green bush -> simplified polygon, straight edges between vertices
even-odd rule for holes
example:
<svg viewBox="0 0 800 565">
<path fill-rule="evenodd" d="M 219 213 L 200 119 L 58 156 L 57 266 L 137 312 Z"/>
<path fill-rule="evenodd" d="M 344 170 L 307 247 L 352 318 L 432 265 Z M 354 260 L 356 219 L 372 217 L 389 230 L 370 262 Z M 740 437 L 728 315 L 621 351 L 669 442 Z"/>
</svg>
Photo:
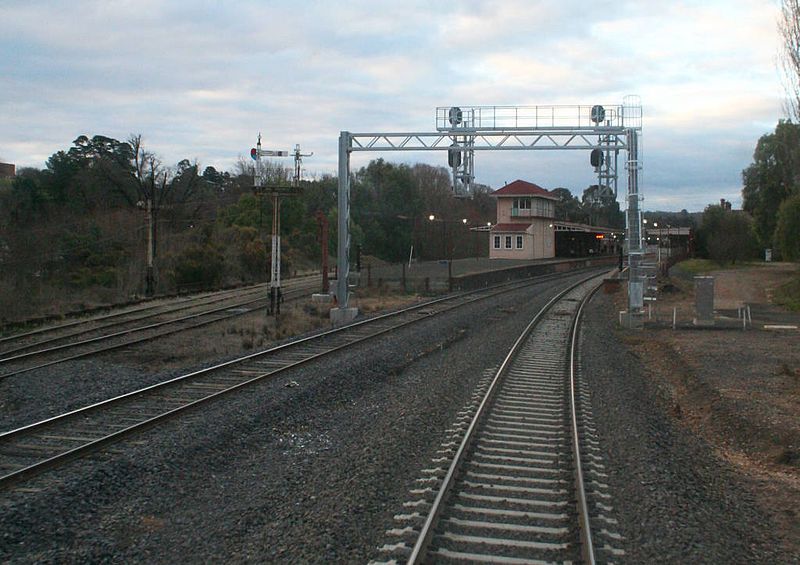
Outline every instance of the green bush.
<svg viewBox="0 0 800 565">
<path fill-rule="evenodd" d="M 97 225 L 91 225 L 88 229 L 71 233 L 64 233 L 60 242 L 58 257 L 49 263 L 48 270 L 53 274 L 53 278 L 72 288 L 79 289 L 93 286 L 112 287 L 118 282 L 119 266 L 124 264 L 128 256 L 121 242 L 115 240 L 103 233 Z"/>
<path fill-rule="evenodd" d="M 782 202 L 779 209 L 778 214 L 777 224 L 774 237 L 774 241 L 782 259 L 789 261 L 795 261 L 800 260 L 800 192 Z"/>
<path fill-rule="evenodd" d="M 67 276 L 67 281 L 68 285 L 74 288 L 85 288 L 93 286 L 100 286 L 108 288 L 112 287 L 116 284 L 118 276 L 118 270 L 114 267 L 101 267 L 81 267 L 71 270 Z"/>
<path fill-rule="evenodd" d="M 794 311 L 800 311 L 800 276 L 796 276 L 794 279 L 777 288 L 774 295 L 774 302 Z"/>
<path fill-rule="evenodd" d="M 179 288 L 213 288 L 221 283 L 225 269 L 224 255 L 214 244 L 192 244 L 175 257 L 171 277 L 175 285 Z"/>
</svg>

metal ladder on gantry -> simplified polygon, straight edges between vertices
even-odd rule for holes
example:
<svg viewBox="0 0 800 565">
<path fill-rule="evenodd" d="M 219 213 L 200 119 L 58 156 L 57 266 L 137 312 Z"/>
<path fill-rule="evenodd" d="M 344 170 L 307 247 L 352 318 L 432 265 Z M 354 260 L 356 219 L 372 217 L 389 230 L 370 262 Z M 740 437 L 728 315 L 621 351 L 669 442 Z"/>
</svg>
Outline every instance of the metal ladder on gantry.
<svg viewBox="0 0 800 565">
<path fill-rule="evenodd" d="M 340 132 L 338 163 L 339 188 L 338 195 L 338 242 L 336 295 L 339 308 L 347 308 L 349 300 L 350 204 L 350 156 L 355 152 L 447 151 L 452 174 L 455 195 L 467 196 L 474 180 L 474 153 L 481 151 L 547 151 L 558 150 L 589 151 L 598 176 L 598 185 L 612 192 L 617 198 L 618 158 L 621 151 L 627 155 L 625 170 L 627 174 L 626 245 L 629 256 L 629 311 L 632 315 L 641 314 L 643 305 L 643 275 L 640 267 L 643 255 L 639 185 L 640 167 L 640 142 L 642 123 L 642 108 L 639 96 L 626 96 L 621 105 L 484 106 L 439 107 L 436 111 L 436 132 L 390 132 L 364 133 Z"/>
</svg>

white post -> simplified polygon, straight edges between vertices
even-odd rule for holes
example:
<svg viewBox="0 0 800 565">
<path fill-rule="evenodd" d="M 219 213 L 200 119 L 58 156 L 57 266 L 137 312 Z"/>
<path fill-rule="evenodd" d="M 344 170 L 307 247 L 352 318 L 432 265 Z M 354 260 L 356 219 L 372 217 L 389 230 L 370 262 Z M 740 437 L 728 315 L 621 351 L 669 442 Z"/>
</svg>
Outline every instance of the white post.
<svg viewBox="0 0 800 565">
<path fill-rule="evenodd" d="M 348 307 L 349 250 L 350 246 L 349 219 L 350 215 L 350 190 L 349 167 L 351 136 L 350 132 L 342 131 L 340 134 L 338 168 L 339 175 L 338 198 L 338 246 L 337 269 L 337 293 L 338 307 L 343 309 Z"/>
</svg>

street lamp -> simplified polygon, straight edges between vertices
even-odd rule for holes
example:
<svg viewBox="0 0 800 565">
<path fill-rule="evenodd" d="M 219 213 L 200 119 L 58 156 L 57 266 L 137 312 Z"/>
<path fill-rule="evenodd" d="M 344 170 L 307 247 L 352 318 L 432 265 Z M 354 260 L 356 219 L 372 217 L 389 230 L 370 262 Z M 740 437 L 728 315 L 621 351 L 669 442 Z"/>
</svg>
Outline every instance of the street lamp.
<svg viewBox="0 0 800 565">
<path fill-rule="evenodd" d="M 447 243 L 447 232 L 446 230 L 447 220 L 443 218 L 436 218 L 435 214 L 430 214 L 427 219 L 432 222 L 437 221 L 441 222 L 442 226 L 442 234 L 443 254 L 446 260 L 448 268 L 448 288 L 451 292 L 453 287 L 452 274 L 452 248 Z M 462 219 L 463 223 L 466 223 L 467 219 Z"/>
<path fill-rule="evenodd" d="M 660 266 L 661 260 L 661 246 L 660 231 L 657 230 L 658 228 L 658 223 L 654 221 L 653 226 L 656 230 L 657 255 L 657 262 Z"/>
</svg>

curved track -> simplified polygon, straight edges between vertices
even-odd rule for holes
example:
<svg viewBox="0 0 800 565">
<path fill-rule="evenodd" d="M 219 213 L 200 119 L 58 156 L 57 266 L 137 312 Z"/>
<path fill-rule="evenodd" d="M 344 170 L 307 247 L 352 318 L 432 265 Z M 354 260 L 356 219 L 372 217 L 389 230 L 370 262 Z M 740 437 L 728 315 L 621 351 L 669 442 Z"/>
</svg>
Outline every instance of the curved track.
<svg viewBox="0 0 800 565">
<path fill-rule="evenodd" d="M 538 563 L 569 562 L 596 563 L 592 524 L 597 522 L 596 489 L 587 494 L 584 467 L 590 457 L 580 451 L 592 451 L 578 432 L 586 427 L 575 380 L 577 338 L 581 310 L 600 282 L 593 276 L 560 293 L 542 309 L 523 332 L 492 379 L 473 414 L 459 444 L 449 443 L 450 467 L 425 470 L 431 475 L 420 481 L 434 486 L 412 492 L 429 496 L 406 505 L 427 509 L 426 515 L 419 512 L 395 516 L 406 526 L 387 532 L 401 538 L 401 542 L 384 545 L 381 558 L 408 559 L 408 563 Z M 598 470 L 590 470 L 593 481 Z M 607 542 L 601 551 L 609 551 Z"/>
<path fill-rule="evenodd" d="M 199 407 L 210 401 L 291 368 L 380 335 L 476 301 L 562 276 L 560 275 L 507 284 L 480 291 L 452 295 L 419 305 L 365 320 L 195 372 L 55 417 L 0 434 L 0 487 L 7 487 L 24 481 L 42 472 L 88 454 L 145 429 Z"/>
</svg>

